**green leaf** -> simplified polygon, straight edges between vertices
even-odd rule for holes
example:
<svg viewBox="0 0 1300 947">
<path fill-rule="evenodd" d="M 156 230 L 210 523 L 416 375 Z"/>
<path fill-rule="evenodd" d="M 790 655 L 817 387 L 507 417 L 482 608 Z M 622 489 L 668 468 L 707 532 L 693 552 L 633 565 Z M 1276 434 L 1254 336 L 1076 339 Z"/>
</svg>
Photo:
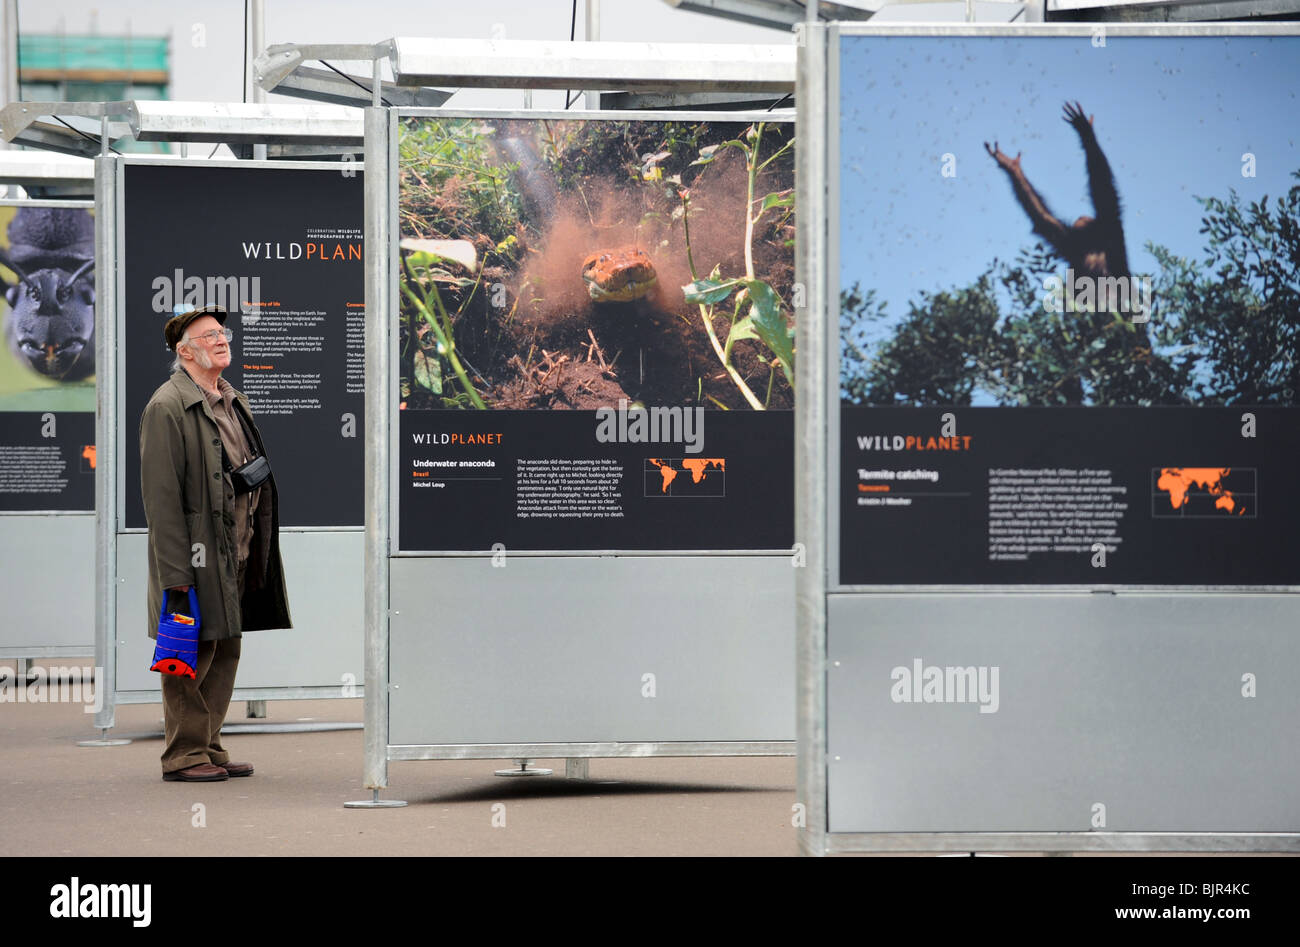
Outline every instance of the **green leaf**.
<svg viewBox="0 0 1300 947">
<path fill-rule="evenodd" d="M 698 158 L 692 162 L 692 166 L 706 164 L 714 160 L 721 145 L 711 145 L 699 150 Z"/>
<path fill-rule="evenodd" d="M 437 358 L 429 355 L 422 351 L 416 351 L 414 358 L 414 375 L 415 383 L 435 394 L 442 394 L 442 387 L 441 369 Z"/>
<path fill-rule="evenodd" d="M 753 339 L 758 340 L 760 338 L 754 327 L 752 318 L 748 316 L 739 320 L 731 326 L 726 342 L 728 348 L 736 341 L 744 339 Z"/>
<path fill-rule="evenodd" d="M 759 215 L 773 207 L 785 207 L 794 205 L 795 199 L 793 190 L 769 193 L 763 199 L 762 205 L 759 212 Z"/>
<path fill-rule="evenodd" d="M 691 162 L 691 166 L 705 165 L 715 160 L 727 147 L 735 147 L 747 153 L 749 149 L 744 142 L 737 140 L 730 140 L 717 145 L 707 146 L 699 150 L 699 156 L 695 161 Z"/>
<path fill-rule="evenodd" d="M 718 303 L 729 297 L 737 286 L 741 285 L 745 281 L 734 279 L 717 281 L 715 274 L 709 278 L 698 280 L 683 287 L 683 291 L 687 302 L 709 305 Z"/>
<path fill-rule="evenodd" d="M 792 335 L 781 312 L 781 302 L 774 290 L 764 280 L 743 280 L 747 288 L 752 305 L 746 320 L 752 323 L 753 330 L 777 358 L 789 382 L 794 385 L 793 361 L 794 355 Z"/>
</svg>

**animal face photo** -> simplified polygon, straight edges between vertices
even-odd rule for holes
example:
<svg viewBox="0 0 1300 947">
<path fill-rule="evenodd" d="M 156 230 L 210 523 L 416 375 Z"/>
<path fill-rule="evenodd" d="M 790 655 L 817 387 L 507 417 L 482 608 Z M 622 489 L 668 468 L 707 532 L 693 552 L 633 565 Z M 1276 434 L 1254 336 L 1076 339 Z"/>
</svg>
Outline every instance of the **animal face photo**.
<svg viewBox="0 0 1300 947">
<path fill-rule="evenodd" d="M 94 344 L 95 320 L 93 215 L 87 207 L 0 206 L 0 294 L 4 297 L 3 314 L 4 353 L 0 353 L 0 409 L 22 410 L 34 392 L 60 388 L 64 393 L 40 395 L 40 406 L 77 410 L 94 410 Z"/>
</svg>

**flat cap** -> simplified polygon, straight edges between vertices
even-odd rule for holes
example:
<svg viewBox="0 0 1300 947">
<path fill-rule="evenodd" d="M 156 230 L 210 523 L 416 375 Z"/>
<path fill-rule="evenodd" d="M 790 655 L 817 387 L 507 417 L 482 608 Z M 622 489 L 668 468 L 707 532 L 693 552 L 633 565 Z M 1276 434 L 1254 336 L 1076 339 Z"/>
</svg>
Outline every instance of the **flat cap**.
<svg viewBox="0 0 1300 947">
<path fill-rule="evenodd" d="M 228 314 L 222 307 L 213 305 L 197 308 L 174 316 L 164 324 L 164 337 L 169 348 L 175 351 L 187 328 L 196 320 L 204 316 L 211 316 L 224 326 Z"/>
</svg>

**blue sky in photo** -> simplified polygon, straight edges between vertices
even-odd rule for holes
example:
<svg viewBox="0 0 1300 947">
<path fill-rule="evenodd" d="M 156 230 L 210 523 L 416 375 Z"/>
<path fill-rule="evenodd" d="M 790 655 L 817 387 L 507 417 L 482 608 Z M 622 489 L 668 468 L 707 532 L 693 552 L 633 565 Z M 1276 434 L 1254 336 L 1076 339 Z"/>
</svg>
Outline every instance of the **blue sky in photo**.
<svg viewBox="0 0 1300 947">
<path fill-rule="evenodd" d="M 1095 121 L 1094 129 L 1111 165 L 1120 194 L 1130 267 L 1136 275 L 1157 269 L 1144 245 L 1150 241 L 1200 261 L 1206 237 L 1199 232 L 1203 210 L 1193 196 L 1226 196 L 1232 188 L 1245 200 L 1279 196 L 1296 183 L 1290 173 L 1300 169 L 1300 37 L 1109 37 L 1101 49 L 1082 37 L 844 37 L 841 48 L 840 267 L 843 288 L 859 281 L 887 302 L 891 321 L 902 317 L 918 293 L 968 285 L 997 257 L 1007 261 L 1037 238 L 1008 181 L 982 145 L 996 140 L 1009 156 L 1021 151 L 1023 171 L 1054 213 L 1067 223 L 1092 212 L 1083 152 L 1075 131 L 1062 119 L 1063 103 L 1078 100 Z M 1257 177 L 1242 177 L 1242 154 L 1255 154 Z M 940 175 L 946 152 L 956 157 L 956 177 Z"/>
</svg>

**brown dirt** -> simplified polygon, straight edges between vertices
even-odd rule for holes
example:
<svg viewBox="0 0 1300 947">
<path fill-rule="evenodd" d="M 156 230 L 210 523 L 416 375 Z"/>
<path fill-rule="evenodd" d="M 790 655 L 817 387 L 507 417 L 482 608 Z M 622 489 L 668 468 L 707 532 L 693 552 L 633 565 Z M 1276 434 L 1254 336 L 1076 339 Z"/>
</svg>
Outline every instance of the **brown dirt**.
<svg viewBox="0 0 1300 947">
<path fill-rule="evenodd" d="M 626 398 L 648 404 L 700 404 L 745 409 L 748 404 L 726 373 L 703 328 L 699 306 L 685 302 L 681 287 L 692 281 L 683 222 L 670 216 L 680 203 L 673 186 L 622 183 L 610 168 L 579 178 L 577 188 L 562 195 L 547 229 L 539 235 L 519 234 L 523 255 L 516 274 L 501 273 L 507 296 L 506 309 L 495 312 L 487 306 L 488 293 L 481 291 L 482 307 L 462 314 L 456 328 L 457 344 L 467 359 L 493 385 L 486 399 L 493 408 L 595 409 Z M 724 278 L 744 275 L 746 172 L 741 152 L 729 148 L 690 181 L 690 249 L 700 278 L 719 265 Z M 598 250 L 630 245 L 643 248 L 655 265 L 659 283 L 649 297 L 632 303 L 591 302 L 580 274 L 585 256 Z M 793 280 L 792 251 L 781 244 L 793 236 L 793 216 L 778 228 L 781 211 L 768 211 L 755 229 L 754 269 L 788 304 Z M 747 339 L 733 347 L 733 362 L 760 400 L 765 399 L 772 367 L 759 360 L 766 347 Z M 793 394 L 778 367 L 769 404 L 773 408 L 790 408 Z M 725 341 L 734 299 L 714 313 L 714 326 L 720 343 Z M 768 171 L 759 180 L 757 195 L 794 185 Z M 606 363 L 604 369 L 592 346 L 593 338 Z M 773 137 L 763 153 L 771 154 Z"/>
</svg>

